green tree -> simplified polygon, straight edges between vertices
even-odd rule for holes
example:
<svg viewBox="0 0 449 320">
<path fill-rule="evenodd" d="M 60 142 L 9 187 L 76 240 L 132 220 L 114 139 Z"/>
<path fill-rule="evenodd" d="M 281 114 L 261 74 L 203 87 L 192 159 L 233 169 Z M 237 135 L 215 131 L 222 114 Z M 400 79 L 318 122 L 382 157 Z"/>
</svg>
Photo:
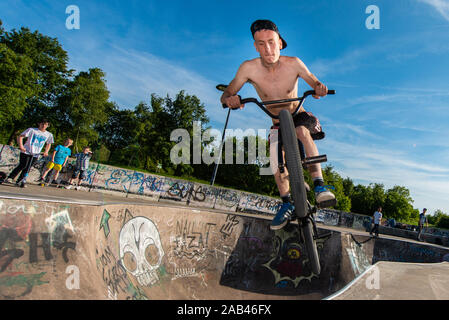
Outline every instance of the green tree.
<svg viewBox="0 0 449 320">
<path fill-rule="evenodd" d="M 444 215 L 440 217 L 436 226 L 439 228 L 449 229 L 449 215 Z"/>
<path fill-rule="evenodd" d="M 31 98 L 36 92 L 36 87 L 35 83 L 37 78 L 35 73 L 32 68 L 32 61 L 28 56 L 17 54 L 3 43 L 0 43 L 0 128 L 10 127 L 15 122 L 21 119 L 27 106 L 27 100 Z"/>
<path fill-rule="evenodd" d="M 140 156 L 145 169 L 156 172 L 158 164 L 162 165 L 163 172 L 180 176 L 191 176 L 193 173 L 193 167 L 189 164 L 182 164 L 176 165 L 171 162 L 170 157 L 171 148 L 177 143 L 170 140 L 172 131 L 176 129 L 184 129 L 188 131 L 191 138 L 193 134 L 193 121 L 200 121 L 202 124 L 202 133 L 205 129 L 205 125 L 210 121 L 206 115 L 205 107 L 197 97 L 193 95 L 188 95 L 184 91 L 180 91 L 173 100 L 170 96 L 163 98 L 159 97 L 155 94 L 151 95 L 150 106 L 142 101 L 134 110 L 137 121 L 136 129 L 137 133 L 136 142 L 140 147 L 142 151 Z M 192 149 L 191 151 L 191 157 L 193 157 Z"/>
<path fill-rule="evenodd" d="M 57 122 L 62 123 L 66 122 L 66 125 L 62 129 L 66 135 L 70 135 L 74 141 L 74 151 L 78 152 L 82 147 L 98 139 L 98 133 L 94 127 L 106 123 L 108 112 L 113 108 L 108 100 L 109 98 L 109 92 L 105 84 L 104 73 L 100 68 L 92 68 L 87 72 L 80 72 L 73 80 L 68 83 L 64 92 L 58 99 L 58 114 L 63 117 Z"/>
<path fill-rule="evenodd" d="M 419 211 L 412 206 L 413 200 L 408 189 L 402 186 L 395 186 L 392 188 L 387 190 L 386 195 L 385 203 L 383 207 L 385 216 L 401 221 L 416 224 L 419 216 Z"/>
<path fill-rule="evenodd" d="M 433 215 L 428 215 L 428 220 L 429 224 L 436 226 L 434 227 L 449 229 L 449 215 L 445 214 L 442 210 L 438 209 L 433 213 Z"/>
<path fill-rule="evenodd" d="M 19 57 L 28 57 L 30 66 L 35 75 L 33 94 L 26 97 L 26 106 L 23 112 L 23 117 L 12 121 L 10 125 L 5 129 L 10 132 L 8 141 L 11 143 L 19 132 L 27 127 L 35 126 L 42 117 L 47 117 L 51 119 L 54 112 L 53 108 L 59 96 L 64 90 L 67 82 L 73 71 L 67 69 L 68 57 L 67 52 L 62 48 L 57 39 L 46 36 L 36 31 L 32 32 L 27 28 L 23 27 L 18 31 L 14 29 L 11 31 L 2 31 L 0 35 L 0 43 L 3 44 L 11 50 Z M 24 72 L 28 74 L 25 67 Z"/>
<path fill-rule="evenodd" d="M 350 212 L 351 208 L 351 200 L 348 195 L 345 194 L 345 190 L 344 179 L 334 170 L 332 166 L 328 165 L 322 169 L 323 174 L 323 178 L 326 184 L 334 186 L 334 190 L 330 190 L 334 193 L 337 200 L 337 205 L 333 208 L 343 211 Z"/>
<path fill-rule="evenodd" d="M 118 164 L 122 163 L 127 165 L 131 164 L 136 156 L 136 151 L 134 147 L 136 143 L 139 126 L 135 112 L 127 109 L 123 110 L 119 110 L 118 106 L 112 103 L 111 108 L 107 113 L 108 117 L 107 121 L 103 124 L 98 125 L 96 128 L 99 134 L 99 142 L 106 146 L 111 153 L 109 158 L 110 162 Z"/>
</svg>

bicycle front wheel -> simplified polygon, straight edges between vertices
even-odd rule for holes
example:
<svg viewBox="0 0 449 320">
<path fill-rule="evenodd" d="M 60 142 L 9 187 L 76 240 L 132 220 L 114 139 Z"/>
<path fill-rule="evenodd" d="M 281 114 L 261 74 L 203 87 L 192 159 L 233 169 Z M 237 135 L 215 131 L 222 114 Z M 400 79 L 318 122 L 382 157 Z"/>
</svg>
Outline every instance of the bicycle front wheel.
<svg viewBox="0 0 449 320">
<path fill-rule="evenodd" d="M 316 242 L 313 235 L 313 226 L 312 222 L 307 219 L 307 221 L 305 221 L 301 227 L 302 233 L 303 234 L 306 248 L 310 262 L 311 269 L 314 274 L 319 275 L 321 271 L 320 260 L 319 262 L 319 257 L 316 245 Z"/>
<path fill-rule="evenodd" d="M 281 110 L 279 115 L 280 123 L 280 127 L 282 142 L 284 148 L 286 164 L 289 176 L 291 196 L 294 202 L 295 212 L 298 218 L 302 218 L 306 217 L 308 208 L 307 203 L 307 199 L 304 182 L 301 159 L 298 144 L 298 140 L 292 117 L 288 110 Z"/>
<path fill-rule="evenodd" d="M 298 140 L 295 128 L 291 114 L 286 110 L 282 110 L 279 115 L 282 140 L 285 154 L 286 164 L 289 176 L 291 196 L 293 198 L 295 210 L 304 240 L 309 259 L 312 272 L 318 275 L 320 274 L 320 265 L 319 258 L 313 233 L 313 225 L 307 217 L 308 213 L 308 209 L 307 198 L 304 181 L 304 177 L 302 169 L 302 164 L 298 144 Z"/>
</svg>

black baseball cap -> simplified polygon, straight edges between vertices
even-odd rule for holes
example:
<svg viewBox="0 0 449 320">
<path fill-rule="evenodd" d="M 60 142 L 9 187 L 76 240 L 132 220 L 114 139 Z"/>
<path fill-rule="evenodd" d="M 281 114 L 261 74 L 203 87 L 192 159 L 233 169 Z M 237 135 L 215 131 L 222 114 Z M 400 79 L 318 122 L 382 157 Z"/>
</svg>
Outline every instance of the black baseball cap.
<svg viewBox="0 0 449 320">
<path fill-rule="evenodd" d="M 266 29 L 267 30 L 271 30 L 277 33 L 282 41 L 283 44 L 282 49 L 286 48 L 288 46 L 287 45 L 286 41 L 282 38 L 276 25 L 272 21 L 268 20 L 257 20 L 252 23 L 250 30 L 254 39 L 254 35 L 257 31 Z"/>
</svg>

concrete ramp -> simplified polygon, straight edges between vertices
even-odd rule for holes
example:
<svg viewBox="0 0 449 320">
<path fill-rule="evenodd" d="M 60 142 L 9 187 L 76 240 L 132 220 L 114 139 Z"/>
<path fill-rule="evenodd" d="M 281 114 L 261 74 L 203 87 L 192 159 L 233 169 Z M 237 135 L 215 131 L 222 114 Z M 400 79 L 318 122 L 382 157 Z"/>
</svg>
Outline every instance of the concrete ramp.
<svg viewBox="0 0 449 320">
<path fill-rule="evenodd" d="M 270 217 L 257 216 L 183 207 L 158 202 L 153 205 L 119 204 L 98 206 L 35 201 L 0 199 L 0 299 L 117 299 L 121 300 L 136 299 L 206 299 L 211 300 L 322 299 L 338 291 L 380 259 L 386 260 L 405 259 L 421 262 L 441 262 L 449 250 L 418 245 L 396 245 L 396 241 L 383 239 L 373 240 L 363 236 L 355 237 L 349 233 L 334 231 L 318 243 L 322 272 L 319 277 L 311 272 L 305 249 L 299 240 L 294 224 L 275 232 L 269 229 Z"/>
<path fill-rule="evenodd" d="M 345 288 L 328 299 L 331 300 L 401 300 L 405 299 L 416 300 L 445 300 L 449 299 L 449 263 L 445 262 L 433 264 L 386 262 L 382 261 L 375 264 Z"/>
</svg>

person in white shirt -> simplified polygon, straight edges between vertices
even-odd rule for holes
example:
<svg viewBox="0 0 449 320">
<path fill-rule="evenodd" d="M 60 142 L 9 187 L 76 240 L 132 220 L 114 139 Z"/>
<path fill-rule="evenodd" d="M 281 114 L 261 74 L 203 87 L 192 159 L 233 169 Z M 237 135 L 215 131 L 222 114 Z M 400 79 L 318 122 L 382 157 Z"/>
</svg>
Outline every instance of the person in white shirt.
<svg viewBox="0 0 449 320">
<path fill-rule="evenodd" d="M 382 209 L 383 208 L 379 207 L 376 212 L 374 212 L 373 218 L 374 226 L 370 232 L 371 237 L 372 236 L 374 231 L 376 233 L 376 237 L 380 236 L 379 235 L 379 225 L 381 224 L 382 220 Z"/>
<path fill-rule="evenodd" d="M 422 213 L 419 215 L 418 232 L 418 238 L 417 236 L 418 241 L 422 241 L 422 234 L 424 227 L 424 223 L 428 229 L 428 220 L 426 216 L 426 212 L 427 210 L 428 209 L 424 208 Z"/>
<path fill-rule="evenodd" d="M 19 173 L 20 173 L 17 183 L 23 180 L 38 157 L 44 146 L 46 146 L 43 155 L 44 157 L 48 156 L 48 153 L 54 140 L 52 133 L 46 130 L 50 124 L 49 120 L 43 119 L 39 124 L 38 128 L 29 128 L 22 133 L 17 139 L 20 151 L 21 151 L 18 166 L 11 172 L 7 178 L 7 180 L 14 180 Z M 24 138 L 26 138 L 26 142 L 24 146 L 23 142 Z"/>
</svg>

